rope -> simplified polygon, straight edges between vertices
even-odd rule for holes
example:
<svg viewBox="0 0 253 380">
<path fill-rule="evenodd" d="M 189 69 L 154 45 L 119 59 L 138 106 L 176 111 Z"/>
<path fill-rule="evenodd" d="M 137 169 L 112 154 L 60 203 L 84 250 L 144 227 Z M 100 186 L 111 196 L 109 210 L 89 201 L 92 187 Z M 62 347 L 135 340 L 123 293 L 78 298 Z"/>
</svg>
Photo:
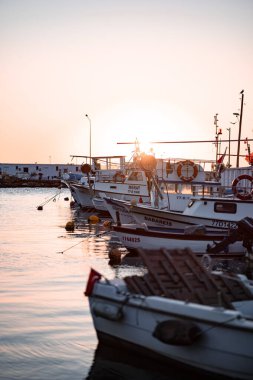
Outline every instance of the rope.
<svg viewBox="0 0 253 380">
<path fill-rule="evenodd" d="M 111 231 L 105 231 L 105 232 L 94 234 L 86 234 L 85 238 L 77 243 L 62 251 L 57 252 L 57 254 L 62 254 L 74 247 L 85 241 L 86 238 L 93 237 L 98 237 L 103 236 L 109 233 Z"/>
<path fill-rule="evenodd" d="M 38 207 L 36 208 L 41 207 L 50 202 L 51 200 L 56 201 L 56 197 L 59 196 L 60 196 L 61 190 L 61 189 L 57 192 L 59 193 L 57 193 L 51 197 L 45 200 L 44 202 L 37 206 Z"/>
</svg>

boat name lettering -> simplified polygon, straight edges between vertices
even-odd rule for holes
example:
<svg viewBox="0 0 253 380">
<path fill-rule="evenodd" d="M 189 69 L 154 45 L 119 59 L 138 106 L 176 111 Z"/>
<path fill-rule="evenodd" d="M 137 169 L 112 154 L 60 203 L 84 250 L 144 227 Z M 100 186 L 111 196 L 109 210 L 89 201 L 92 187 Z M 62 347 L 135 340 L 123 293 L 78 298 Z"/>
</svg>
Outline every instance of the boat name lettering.
<svg viewBox="0 0 253 380">
<path fill-rule="evenodd" d="M 139 237 L 135 237 L 123 236 L 122 239 L 124 241 L 136 243 L 140 242 L 140 238 Z"/>
<path fill-rule="evenodd" d="M 177 199 L 181 199 L 185 200 L 186 199 L 190 199 L 190 196 L 180 195 L 179 195 L 175 198 Z"/>
<path fill-rule="evenodd" d="M 144 220 L 146 220 L 154 223 L 166 225 L 171 226 L 172 224 L 172 223 L 166 220 L 162 220 L 157 218 L 152 217 L 144 216 Z"/>
<path fill-rule="evenodd" d="M 128 188 L 128 193 L 135 194 L 139 194 L 140 192 L 140 186 L 138 185 L 129 185 Z"/>
<path fill-rule="evenodd" d="M 212 220 L 212 226 L 217 227 L 227 228 L 231 228 L 233 229 L 237 227 L 237 224 L 233 222 L 218 220 Z"/>
</svg>

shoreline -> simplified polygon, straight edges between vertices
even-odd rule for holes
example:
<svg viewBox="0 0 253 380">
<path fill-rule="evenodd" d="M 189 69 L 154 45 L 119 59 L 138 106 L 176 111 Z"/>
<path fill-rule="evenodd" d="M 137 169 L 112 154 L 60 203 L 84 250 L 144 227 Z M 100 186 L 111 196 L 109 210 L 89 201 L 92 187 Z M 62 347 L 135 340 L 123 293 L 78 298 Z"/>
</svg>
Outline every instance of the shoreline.
<svg viewBox="0 0 253 380">
<path fill-rule="evenodd" d="M 10 178 L 4 178 L 0 179 L 0 188 L 7 188 L 30 187 L 30 188 L 41 187 L 49 188 L 56 187 L 54 188 L 66 187 L 61 181 L 60 179 L 48 180 L 42 180 L 44 179 L 39 180 L 27 179 L 12 178 L 8 177 Z"/>
</svg>

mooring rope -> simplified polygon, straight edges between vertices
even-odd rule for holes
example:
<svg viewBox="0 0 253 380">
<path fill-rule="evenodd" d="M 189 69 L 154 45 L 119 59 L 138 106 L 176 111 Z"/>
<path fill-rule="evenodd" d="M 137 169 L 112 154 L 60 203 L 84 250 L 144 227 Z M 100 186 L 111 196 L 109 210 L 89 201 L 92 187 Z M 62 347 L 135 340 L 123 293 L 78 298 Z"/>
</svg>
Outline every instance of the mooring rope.
<svg viewBox="0 0 253 380">
<path fill-rule="evenodd" d="M 81 243 L 85 241 L 86 238 L 93 237 L 98 237 L 103 236 L 109 233 L 111 231 L 105 231 L 105 232 L 94 234 L 86 234 L 86 235 L 83 240 L 82 240 L 75 244 L 69 247 L 62 251 L 57 252 L 57 254 L 62 254 Z"/>
<path fill-rule="evenodd" d="M 46 204 L 50 202 L 51 200 L 56 201 L 56 197 L 60 195 L 61 191 L 61 189 L 57 192 L 59 193 L 57 193 L 44 201 L 44 202 L 37 206 L 37 208 L 42 207 Z"/>
</svg>

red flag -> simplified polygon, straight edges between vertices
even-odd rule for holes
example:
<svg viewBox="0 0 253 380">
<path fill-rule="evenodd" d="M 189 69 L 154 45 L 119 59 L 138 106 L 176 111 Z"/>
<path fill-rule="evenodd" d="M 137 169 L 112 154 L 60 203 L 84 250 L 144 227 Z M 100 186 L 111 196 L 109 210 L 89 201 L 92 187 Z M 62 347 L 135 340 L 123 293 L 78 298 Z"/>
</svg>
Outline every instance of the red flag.
<svg viewBox="0 0 253 380">
<path fill-rule="evenodd" d="M 98 272 L 91 268 L 89 276 L 87 283 L 85 293 L 84 291 L 85 296 L 90 296 L 92 292 L 93 288 L 93 287 L 95 283 L 96 282 L 101 279 L 102 275 Z"/>
<path fill-rule="evenodd" d="M 253 153 L 248 154 L 250 155 L 246 155 L 245 160 L 251 165 L 253 165 Z"/>
<path fill-rule="evenodd" d="M 220 157 L 217 161 L 218 164 L 222 164 L 224 159 L 226 155 L 226 151 L 227 149 L 226 147 L 225 151 L 221 157 L 220 155 Z"/>
</svg>

